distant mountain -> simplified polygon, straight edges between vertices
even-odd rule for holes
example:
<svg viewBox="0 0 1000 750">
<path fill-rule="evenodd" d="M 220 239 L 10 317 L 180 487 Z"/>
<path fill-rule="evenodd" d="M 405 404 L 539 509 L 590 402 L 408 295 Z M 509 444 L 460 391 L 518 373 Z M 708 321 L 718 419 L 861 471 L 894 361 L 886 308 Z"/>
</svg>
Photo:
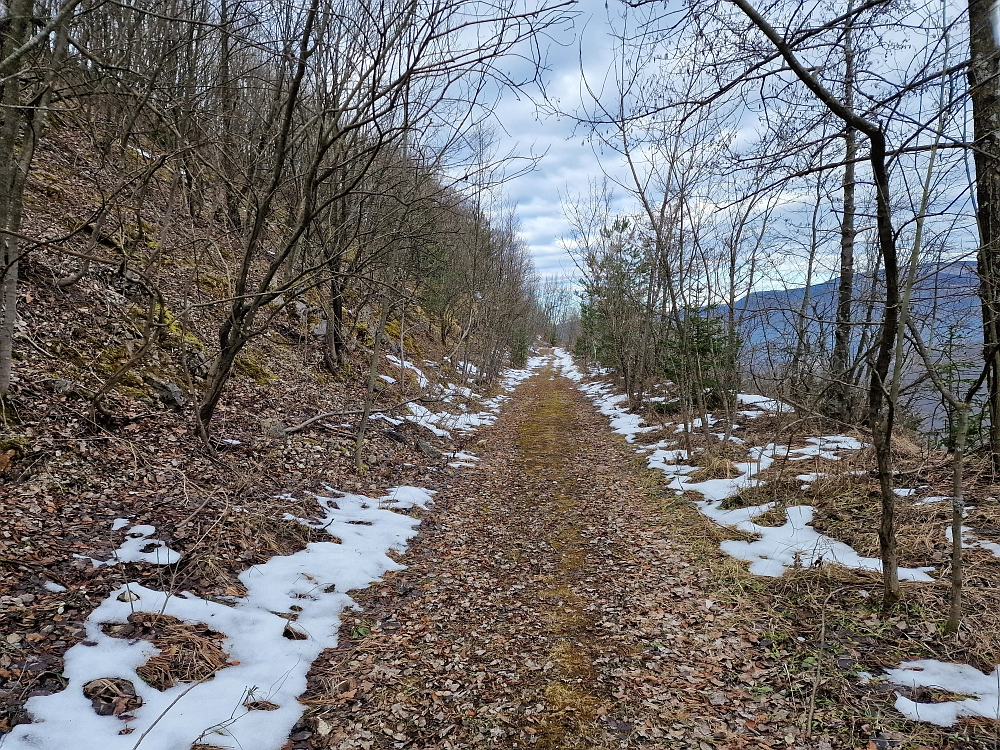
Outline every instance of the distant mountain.
<svg viewBox="0 0 1000 750">
<path fill-rule="evenodd" d="M 828 351 L 832 346 L 839 281 L 839 276 L 808 288 L 802 287 L 754 292 L 735 304 L 735 311 L 743 320 L 742 328 L 746 344 L 755 352 L 769 351 L 773 356 L 782 348 L 794 348 L 798 321 L 805 301 L 806 333 L 814 348 Z M 927 265 L 920 268 L 911 300 L 911 314 L 925 332 L 940 344 L 950 336 L 952 341 L 965 347 L 978 346 L 981 341 L 981 316 L 978 295 L 978 279 L 974 262 L 964 262 Z M 871 274 L 857 274 L 855 278 L 852 317 L 860 324 L 868 318 L 872 297 Z M 880 284 L 871 318 L 876 324 L 880 319 L 880 307 L 884 298 Z"/>
</svg>

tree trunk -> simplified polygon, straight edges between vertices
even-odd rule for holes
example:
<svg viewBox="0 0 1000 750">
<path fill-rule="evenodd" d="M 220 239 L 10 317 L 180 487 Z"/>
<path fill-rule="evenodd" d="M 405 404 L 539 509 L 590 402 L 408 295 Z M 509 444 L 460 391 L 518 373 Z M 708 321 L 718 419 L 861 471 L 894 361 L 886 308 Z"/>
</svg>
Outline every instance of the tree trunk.
<svg viewBox="0 0 1000 750">
<path fill-rule="evenodd" d="M 361 459 L 364 442 L 375 393 L 375 386 L 378 375 L 378 365 L 382 340 L 390 309 L 388 298 L 383 298 L 382 307 L 378 324 L 375 334 L 364 407 L 356 438 L 354 457 L 355 469 L 361 470 L 363 463 Z"/>
<path fill-rule="evenodd" d="M 876 190 L 876 223 L 879 253 L 884 267 L 885 299 L 876 357 L 871 372 L 868 397 L 869 418 L 875 447 L 881 499 L 881 515 L 878 535 L 883 571 L 883 605 L 886 609 L 899 599 L 898 558 L 896 546 L 891 446 L 895 405 L 886 397 L 889 384 L 889 368 L 894 350 L 899 314 L 899 280 L 897 251 L 891 213 L 890 184 L 886 161 L 886 137 L 881 125 L 867 120 L 848 108 L 828 90 L 804 67 L 786 41 L 746 0 L 733 0 L 734 4 L 764 33 L 801 82 L 837 117 L 866 136 L 870 143 L 869 157 Z"/>
<path fill-rule="evenodd" d="M 233 311 L 233 317 L 224 325 L 220 335 L 220 351 L 212 365 L 204 395 L 199 406 L 199 429 L 208 434 L 213 416 L 227 384 L 236 358 L 251 337 L 239 332 L 247 329 L 251 322 L 248 315 L 238 315 Z M 238 324 L 232 321 L 239 320 Z"/>
<path fill-rule="evenodd" d="M 841 225 L 841 238 L 840 269 L 835 328 L 835 337 L 831 369 L 834 380 L 832 392 L 834 399 L 834 413 L 845 424 L 853 421 L 853 414 L 850 384 L 848 380 L 854 269 L 855 213 L 855 160 L 857 156 L 857 130 L 848 123 L 844 130 L 845 150 L 845 167 L 842 184 L 843 196 L 843 215 Z M 854 93 L 853 15 L 845 23 L 844 59 L 845 63 L 844 106 L 853 112 Z"/>
<path fill-rule="evenodd" d="M 20 231 L 25 181 L 32 162 L 34 150 L 49 99 L 49 88 L 58 57 L 65 51 L 66 35 L 65 24 L 61 25 L 45 87 L 29 110 L 27 121 L 23 120 L 19 110 L 22 91 L 21 75 L 16 72 L 3 80 L 0 104 L 5 115 L 0 130 L 0 233 L 0 280 L 0 300 L 2 304 L 2 318 L 0 322 L 0 397 L 6 396 L 10 388 L 13 354 L 13 341 L 17 316 L 17 287 L 21 246 L 16 234 Z M 15 0 L 8 5 L 9 15 L 5 21 L 6 31 L 0 44 L 0 56 L 5 58 L 24 44 L 30 36 L 33 5 L 32 0 Z"/>
<path fill-rule="evenodd" d="M 343 334 L 343 292 L 341 279 L 336 275 L 331 279 L 330 292 L 330 314 L 328 315 L 324 341 L 324 362 L 327 369 L 332 373 L 337 372 L 346 361 L 346 344 Z"/>
<path fill-rule="evenodd" d="M 843 423 L 851 423 L 854 417 L 848 376 L 851 333 L 854 266 L 855 209 L 855 167 L 853 162 L 857 154 L 856 131 L 848 126 L 845 131 L 846 163 L 843 181 L 843 215 L 841 226 L 840 274 L 839 278 L 835 328 L 835 337 L 832 361 L 832 374 L 835 379 L 833 389 L 835 414 Z"/>
<path fill-rule="evenodd" d="M 987 366 L 988 407 L 990 419 L 989 434 L 994 470 L 1000 470 L 1000 348 L 996 347 L 1000 339 L 1000 130 L 1000 85 L 998 81 L 998 50 L 991 19 L 994 4 L 992 0 L 970 0 L 968 7 L 970 30 L 970 62 L 968 74 L 973 113 L 974 143 L 973 153 L 976 173 L 977 220 L 980 242 L 977 258 L 983 325 L 984 358 Z"/>
</svg>

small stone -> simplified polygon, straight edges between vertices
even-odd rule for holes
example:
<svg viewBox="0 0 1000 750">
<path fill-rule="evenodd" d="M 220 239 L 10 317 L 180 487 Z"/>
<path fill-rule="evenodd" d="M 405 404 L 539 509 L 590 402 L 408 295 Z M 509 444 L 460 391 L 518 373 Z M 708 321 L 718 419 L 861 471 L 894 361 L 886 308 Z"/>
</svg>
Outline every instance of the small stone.
<svg viewBox="0 0 1000 750">
<path fill-rule="evenodd" d="M 715 692 L 710 697 L 710 704 L 714 706 L 720 706 L 725 704 L 727 699 L 724 693 L 720 692 Z"/>
<path fill-rule="evenodd" d="M 417 447 L 426 457 L 440 459 L 442 454 L 427 442 L 427 441 L 420 439 L 416 440 Z"/>
<path fill-rule="evenodd" d="M 53 391 L 60 395 L 65 395 L 75 390 L 75 384 L 70 381 L 62 379 L 57 379 L 52 384 Z"/>
<path fill-rule="evenodd" d="M 119 601 L 126 602 L 131 602 L 139 600 L 141 598 L 136 594 L 128 589 L 120 594 L 117 598 Z"/>
<path fill-rule="evenodd" d="M 153 389 L 162 402 L 169 404 L 179 409 L 184 407 L 186 403 L 186 399 L 182 391 L 175 383 L 161 380 L 147 374 L 144 379 Z"/>
<path fill-rule="evenodd" d="M 283 441 L 287 439 L 287 427 L 281 421 L 274 419 L 265 419 L 260 422 L 262 429 L 267 436 L 274 439 Z"/>
</svg>

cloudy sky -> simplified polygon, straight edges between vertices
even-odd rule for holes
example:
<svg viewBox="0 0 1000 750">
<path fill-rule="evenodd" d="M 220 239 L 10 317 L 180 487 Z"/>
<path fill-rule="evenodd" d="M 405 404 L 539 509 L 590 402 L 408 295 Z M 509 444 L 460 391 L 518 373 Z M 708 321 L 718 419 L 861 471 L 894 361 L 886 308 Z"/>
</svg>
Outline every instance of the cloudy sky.
<svg viewBox="0 0 1000 750">
<path fill-rule="evenodd" d="M 505 191 L 517 204 L 523 235 L 531 248 L 537 272 L 544 275 L 575 275 L 575 267 L 559 241 L 570 233 L 561 209 L 561 197 L 586 191 L 590 180 L 601 179 L 603 172 L 593 148 L 586 140 L 586 133 L 576 128 L 572 118 L 541 114 L 529 96 L 505 96 L 497 114 L 500 151 L 505 152 L 515 149 L 521 153 L 544 154 L 534 171 L 511 180 Z M 601 80 L 611 61 L 610 46 L 607 39 L 607 11 L 604 0 L 580 0 L 575 7 L 577 14 L 572 25 L 557 36 L 560 43 L 548 46 L 546 85 L 548 96 L 564 110 L 575 111 L 581 101 L 581 59 L 589 79 Z M 611 0 L 610 12 L 614 13 L 619 0 Z"/>
</svg>

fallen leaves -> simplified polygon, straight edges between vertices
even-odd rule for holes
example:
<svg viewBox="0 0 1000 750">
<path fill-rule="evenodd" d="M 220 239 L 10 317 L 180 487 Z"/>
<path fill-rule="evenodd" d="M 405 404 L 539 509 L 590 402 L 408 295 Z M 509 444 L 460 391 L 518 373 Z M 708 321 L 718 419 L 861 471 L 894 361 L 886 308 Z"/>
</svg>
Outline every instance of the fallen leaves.
<svg viewBox="0 0 1000 750">
<path fill-rule="evenodd" d="M 407 570 L 391 574 L 359 598 L 372 631 L 361 638 L 355 623 L 343 625 L 340 646 L 311 673 L 306 726 L 318 728 L 313 736 L 296 747 L 366 748 L 403 746 L 585 748 L 664 745 L 695 748 L 795 746 L 804 736 L 790 701 L 780 693 L 784 666 L 752 646 L 753 628 L 736 627 L 704 588 L 705 577 L 644 495 L 627 454 L 571 385 L 542 376 L 528 381 L 489 434 L 491 451 L 481 462 L 481 471 L 442 490 L 405 559 Z M 319 726 L 337 728 L 321 734 Z"/>
</svg>

